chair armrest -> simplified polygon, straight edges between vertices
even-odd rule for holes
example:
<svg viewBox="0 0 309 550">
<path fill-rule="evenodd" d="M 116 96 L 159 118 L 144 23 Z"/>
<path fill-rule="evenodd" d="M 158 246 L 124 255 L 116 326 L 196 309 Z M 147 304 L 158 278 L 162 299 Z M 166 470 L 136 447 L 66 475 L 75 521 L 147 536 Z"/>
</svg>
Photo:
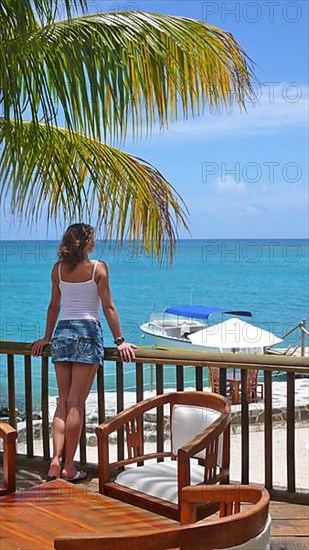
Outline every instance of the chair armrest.
<svg viewBox="0 0 309 550">
<path fill-rule="evenodd" d="M 270 497 L 269 493 L 264 487 L 256 485 L 222 485 L 218 486 L 214 485 L 201 485 L 197 486 L 184 487 L 181 491 L 181 500 L 182 504 L 181 515 L 181 524 L 195 523 L 196 519 L 196 510 L 198 505 L 204 503 L 217 503 L 221 505 L 220 512 L 220 516 L 229 515 L 233 513 L 233 506 L 226 510 L 222 505 L 231 505 L 234 503 L 240 505 L 241 501 L 257 505 L 256 511 L 262 510 L 264 507 L 268 514 L 268 509 Z M 234 513 L 241 511 L 239 506 L 234 506 Z M 250 507 L 244 514 L 250 514 Z M 224 508 L 226 513 L 222 513 Z"/>
<path fill-rule="evenodd" d="M 11 425 L 6 422 L 0 421 L 0 437 L 5 440 L 5 438 L 9 437 L 12 438 L 16 439 L 17 435 L 17 431 Z M 11 434 L 15 434 L 14 436 Z"/>
<path fill-rule="evenodd" d="M 163 405 L 169 402 L 170 398 L 169 394 L 164 394 L 157 396 L 153 397 L 139 403 L 117 414 L 117 416 L 111 420 L 107 422 L 100 424 L 96 429 L 96 434 L 99 439 L 106 436 L 119 429 L 126 423 L 131 420 L 137 417 L 141 416 L 147 411 L 152 409 Z"/>
<path fill-rule="evenodd" d="M 57 537 L 54 542 L 54 548 L 57 550 L 83 550 L 86 548 L 93 550 L 127 550 L 130 548 L 137 548 L 151 550 L 163 550 L 167 548 L 178 547 L 179 543 L 179 526 L 172 529 L 154 530 L 138 534 L 138 529 L 128 530 L 122 534 L 106 535 L 94 534 L 65 536 Z"/>
<path fill-rule="evenodd" d="M 192 457 L 204 449 L 215 439 L 222 434 L 230 422 L 230 413 L 222 413 L 222 415 L 212 424 L 202 432 L 196 436 L 177 451 L 179 452 L 180 450 L 187 455 L 188 458 Z"/>
<path fill-rule="evenodd" d="M 199 452 L 206 449 L 215 439 L 221 435 L 229 424 L 230 418 L 230 413 L 223 413 L 212 425 L 196 436 L 192 440 L 182 447 L 178 449 L 178 458 L 177 462 L 178 466 L 178 487 L 179 501 L 182 507 L 182 489 L 190 485 L 191 482 L 190 477 L 190 458 L 194 457 Z M 218 475 L 213 475 L 207 483 L 218 483 L 223 481 L 227 481 L 229 472 L 227 468 L 223 467 Z"/>
<path fill-rule="evenodd" d="M 8 494 L 15 491 L 15 441 L 17 437 L 17 431 L 13 427 L 8 424 L 4 422 L 0 421 L 0 436 L 3 440 L 3 445 L 4 449 L 3 456 L 3 464 L 4 482 L 4 486 L 0 488 L 0 495 Z"/>
</svg>

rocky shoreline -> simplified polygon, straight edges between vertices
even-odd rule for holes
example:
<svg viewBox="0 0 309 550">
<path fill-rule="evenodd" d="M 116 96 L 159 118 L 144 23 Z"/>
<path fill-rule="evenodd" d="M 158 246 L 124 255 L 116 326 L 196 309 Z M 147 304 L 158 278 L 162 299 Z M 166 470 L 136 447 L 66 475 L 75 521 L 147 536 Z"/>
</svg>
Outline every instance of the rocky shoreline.
<svg viewBox="0 0 309 550">
<path fill-rule="evenodd" d="M 300 379 L 295 381 L 295 423 L 305 425 L 309 423 L 309 379 Z M 272 413 L 273 427 L 284 427 L 287 419 L 286 398 L 286 382 L 274 382 L 272 389 L 273 398 L 272 403 Z M 88 446 L 97 446 L 97 439 L 95 433 L 95 429 L 98 424 L 97 397 L 96 393 L 91 393 L 87 399 L 86 408 L 86 437 Z M 250 431 L 263 431 L 265 415 L 263 400 L 249 404 L 249 415 Z M 156 438 L 156 413 L 151 411 L 144 416 L 145 436 L 145 441 L 154 442 Z M 24 411 L 16 411 L 18 438 L 18 443 L 26 442 L 26 415 Z M 105 399 L 106 421 L 114 417 L 117 409 L 115 393 L 105 393 Z M 237 434 L 241 429 L 241 405 L 232 405 L 231 422 L 232 433 Z M 42 439 L 42 415 L 40 410 L 35 410 L 32 415 L 34 440 Z M 52 420 L 56 406 L 57 398 L 53 395 L 49 400 L 49 419 L 50 433 L 52 433 Z M 128 408 L 136 402 L 136 394 L 132 392 L 124 392 L 124 407 Z M 2 406 L 0 410 L 0 418 L 8 421 L 8 409 Z M 168 416 L 165 415 L 165 430 L 167 435 L 169 429 L 168 422 Z M 156 394 L 148 391 L 144 394 L 145 399 Z M 111 438 L 111 443 L 116 442 L 116 433 Z M 209 392 L 209 387 L 203 389 Z"/>
<path fill-rule="evenodd" d="M 309 380 L 295 380 L 295 422 L 297 425 L 304 426 L 309 424 Z M 278 382 L 273 385 L 273 405 L 272 412 L 273 428 L 279 427 L 284 428 L 287 419 L 286 398 L 286 384 L 283 382 Z M 90 394 L 87 400 L 86 407 L 86 437 L 88 446 L 97 446 L 97 438 L 95 434 L 95 429 L 98 424 L 97 402 L 97 398 L 96 394 Z M 250 403 L 249 408 L 249 417 L 250 431 L 263 431 L 264 427 L 265 413 L 263 400 L 256 403 Z M 156 414 L 151 411 L 144 416 L 145 441 L 152 443 L 156 441 Z M 18 434 L 18 443 L 24 443 L 26 440 L 26 415 L 24 411 L 16 411 L 17 426 Z M 233 435 L 241 432 L 241 405 L 232 405 L 231 426 Z M 117 408 L 115 394 L 111 393 L 105 395 L 106 417 L 106 421 L 115 417 Z M 42 440 L 42 418 L 41 411 L 38 410 L 33 412 L 32 418 L 33 422 L 33 436 L 34 440 Z M 49 402 L 49 421 L 50 434 L 52 434 L 52 421 L 56 405 L 57 397 L 50 397 Z M 125 392 L 124 397 L 125 408 L 132 406 L 136 400 L 136 395 L 132 392 Z M 8 410 L 5 406 L 0 409 L 0 417 L 4 420 L 8 420 Z M 169 432 L 168 417 L 166 414 L 164 429 L 167 438 Z M 117 438 L 116 434 L 112 434 L 110 441 L 112 443 L 116 443 Z M 145 399 L 154 395 L 149 392 L 145 392 Z M 209 389 L 205 387 L 205 392 Z"/>
<path fill-rule="evenodd" d="M 156 414 L 145 415 L 144 428 L 145 442 L 156 442 Z M 264 411 L 251 409 L 249 413 L 250 430 L 259 431 L 264 430 Z M 86 427 L 86 436 L 87 446 L 97 446 L 97 438 L 95 433 L 95 429 L 98 424 L 98 418 L 93 416 L 90 423 L 87 418 Z M 286 423 L 287 413 L 286 409 L 282 408 L 275 408 L 272 414 L 273 424 L 273 428 L 282 427 Z M 309 424 L 309 405 L 295 408 L 295 423 L 304 425 Z M 231 425 L 232 433 L 239 433 L 241 430 L 241 413 L 238 411 L 232 411 L 231 416 Z M 33 435 L 34 439 L 42 439 L 42 420 L 36 417 L 33 422 Z M 24 420 L 17 423 L 18 437 L 18 443 L 22 443 L 26 442 L 26 423 Z M 168 438 L 169 428 L 168 417 L 164 416 L 164 430 Z M 117 443 L 117 437 L 115 432 L 110 439 L 110 443 Z M 52 421 L 49 423 L 50 435 L 52 435 Z M 112 416 L 106 418 L 108 421 Z"/>
</svg>

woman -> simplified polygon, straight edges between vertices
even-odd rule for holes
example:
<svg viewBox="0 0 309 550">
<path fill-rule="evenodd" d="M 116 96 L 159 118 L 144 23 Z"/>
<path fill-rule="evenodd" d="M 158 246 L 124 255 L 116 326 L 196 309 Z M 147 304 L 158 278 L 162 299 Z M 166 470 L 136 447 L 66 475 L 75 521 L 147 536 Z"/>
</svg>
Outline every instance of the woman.
<svg viewBox="0 0 309 550">
<path fill-rule="evenodd" d="M 122 360 L 128 362 L 135 359 L 134 348 L 138 347 L 124 341 L 118 314 L 112 299 L 109 284 L 109 271 L 106 262 L 88 260 L 88 254 L 95 249 L 94 227 L 84 223 L 72 224 L 65 232 L 58 250 L 59 261 L 52 268 L 52 294 L 48 309 L 45 336 L 32 344 L 32 355 L 41 356 L 44 346 L 51 342 L 52 361 L 55 367 L 58 389 L 58 402 L 53 421 L 53 437 L 54 451 L 47 477 L 47 481 L 60 477 L 72 482 L 87 478 L 86 472 L 76 470 L 73 461 L 82 428 L 84 405 L 99 365 L 103 363 L 104 352 L 102 331 L 99 314 L 100 300 L 105 317 L 113 336 Z M 62 312 L 53 337 L 53 333 L 62 303 Z M 64 464 L 61 463 L 64 450 L 65 454 Z"/>
</svg>

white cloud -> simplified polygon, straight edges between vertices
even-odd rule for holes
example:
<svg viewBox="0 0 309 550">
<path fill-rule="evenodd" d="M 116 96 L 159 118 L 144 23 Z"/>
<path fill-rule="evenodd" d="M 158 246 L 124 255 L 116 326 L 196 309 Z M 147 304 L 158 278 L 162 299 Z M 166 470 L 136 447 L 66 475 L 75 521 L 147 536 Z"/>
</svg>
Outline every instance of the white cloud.
<svg viewBox="0 0 309 550">
<path fill-rule="evenodd" d="M 284 82 L 272 87 L 263 85 L 260 89 L 258 102 L 247 103 L 247 112 L 241 112 L 235 107 L 232 114 L 209 114 L 205 107 L 205 114 L 187 121 L 180 121 L 170 125 L 168 130 L 161 131 L 158 127 L 154 130 L 153 138 L 174 139 L 187 137 L 190 139 L 194 138 L 212 139 L 217 136 L 221 139 L 225 137 L 229 138 L 235 135 L 253 135 L 277 132 L 286 127 L 306 127 L 308 123 L 308 86 L 297 85 L 289 91 L 289 85 Z"/>
<path fill-rule="evenodd" d="M 247 189 L 244 183 L 240 181 L 238 182 L 232 177 L 228 175 L 224 177 L 219 177 L 214 180 L 212 184 L 216 190 L 220 193 L 224 193 L 226 192 L 236 194 L 241 194 L 246 193 Z"/>
</svg>

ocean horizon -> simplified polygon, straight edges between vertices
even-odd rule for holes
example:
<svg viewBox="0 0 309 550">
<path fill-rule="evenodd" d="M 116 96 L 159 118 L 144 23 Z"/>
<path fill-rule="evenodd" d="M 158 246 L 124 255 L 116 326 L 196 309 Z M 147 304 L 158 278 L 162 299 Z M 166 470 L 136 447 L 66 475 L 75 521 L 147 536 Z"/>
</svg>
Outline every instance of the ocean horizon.
<svg viewBox="0 0 309 550">
<path fill-rule="evenodd" d="M 162 313 L 165 308 L 172 305 L 201 304 L 233 309 L 250 310 L 253 315 L 251 322 L 281 337 L 304 318 L 308 319 L 309 285 L 307 276 L 309 264 L 308 241 L 304 239 L 180 239 L 176 245 L 173 266 L 166 262 L 160 265 L 155 259 L 136 252 L 132 241 L 126 241 L 121 249 L 118 241 L 97 241 L 96 248 L 89 258 L 107 261 L 110 271 L 110 282 L 113 299 L 118 310 L 124 334 L 127 340 L 140 346 L 152 345 L 151 337 L 144 338 L 139 326 L 148 320 L 152 312 Z M 4 240 L 0 242 L 1 258 L 1 296 L 0 339 L 24 342 L 30 342 L 43 336 L 51 287 L 50 276 L 52 267 L 57 258 L 58 239 L 27 240 Z M 21 403 L 24 398 L 24 377 L 23 358 L 16 356 L 16 394 Z M 0 397 L 2 406 L 7 400 L 7 372 L 6 357 L 1 354 L 0 375 L 1 388 Z M 39 402 L 40 392 L 40 360 L 33 357 L 33 400 Z M 105 382 L 107 391 L 115 391 L 115 365 L 105 362 Z M 125 364 L 125 391 L 132 391 L 135 386 L 132 364 Z M 113 346 L 113 338 L 101 311 L 102 326 L 105 346 Z M 174 367 L 168 367 L 165 376 L 165 387 L 173 387 L 175 383 Z M 50 395 L 56 395 L 57 391 L 53 367 L 50 361 Z M 300 330 L 289 337 L 284 345 L 300 343 Z M 145 388 L 150 386 L 150 366 L 145 368 Z M 188 386 L 194 375 L 189 367 L 186 371 L 186 382 Z M 223 316 L 217 315 L 210 318 L 211 325 L 220 322 Z"/>
</svg>

